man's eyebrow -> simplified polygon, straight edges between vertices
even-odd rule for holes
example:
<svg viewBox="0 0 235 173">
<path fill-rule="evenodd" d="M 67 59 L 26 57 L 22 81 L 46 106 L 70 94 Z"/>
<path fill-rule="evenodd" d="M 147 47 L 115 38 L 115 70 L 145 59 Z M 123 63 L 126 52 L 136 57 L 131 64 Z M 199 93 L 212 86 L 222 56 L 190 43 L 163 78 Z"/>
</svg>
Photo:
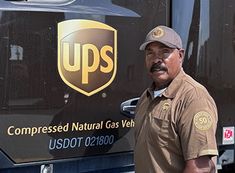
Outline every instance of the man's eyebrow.
<svg viewBox="0 0 235 173">
<path fill-rule="evenodd" d="M 147 46 L 146 51 L 151 51 L 152 50 L 149 46 L 148 48 Z"/>
<path fill-rule="evenodd" d="M 171 48 L 165 45 L 160 45 L 159 48 L 162 49 L 171 49 Z"/>
</svg>

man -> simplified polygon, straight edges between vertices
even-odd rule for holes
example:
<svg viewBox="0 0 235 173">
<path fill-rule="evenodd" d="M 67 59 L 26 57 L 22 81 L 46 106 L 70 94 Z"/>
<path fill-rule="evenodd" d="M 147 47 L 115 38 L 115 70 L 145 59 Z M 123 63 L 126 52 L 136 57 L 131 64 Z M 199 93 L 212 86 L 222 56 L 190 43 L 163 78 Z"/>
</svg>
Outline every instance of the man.
<svg viewBox="0 0 235 173">
<path fill-rule="evenodd" d="M 205 88 L 185 73 L 182 68 L 182 64 L 184 56 L 184 51 L 182 48 L 182 42 L 180 36 L 173 30 L 165 26 L 158 26 L 149 32 L 144 43 L 140 46 L 140 50 L 145 50 L 145 61 L 148 72 L 153 81 L 153 85 L 143 93 L 137 105 L 135 121 L 135 134 L 136 142 L 134 154 L 136 173 L 211 173 L 216 171 L 214 159 L 218 154 L 215 136 L 217 121 L 217 109 L 214 101 Z"/>
</svg>

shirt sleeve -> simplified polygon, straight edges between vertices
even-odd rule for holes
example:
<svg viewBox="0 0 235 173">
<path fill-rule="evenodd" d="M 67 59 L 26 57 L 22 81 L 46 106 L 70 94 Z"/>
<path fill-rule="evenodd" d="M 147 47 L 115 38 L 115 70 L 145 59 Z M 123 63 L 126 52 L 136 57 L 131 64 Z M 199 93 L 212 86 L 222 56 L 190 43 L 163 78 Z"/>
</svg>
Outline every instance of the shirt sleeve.
<svg viewBox="0 0 235 173">
<path fill-rule="evenodd" d="M 178 123 L 179 123 L 179 133 L 184 159 L 187 160 L 198 158 L 198 157 L 208 155 L 213 156 L 218 155 L 216 140 L 215 134 L 216 132 L 218 118 L 217 113 L 216 105 L 212 99 L 204 98 L 197 98 L 184 105 L 185 108 L 182 111 L 182 113 Z"/>
</svg>

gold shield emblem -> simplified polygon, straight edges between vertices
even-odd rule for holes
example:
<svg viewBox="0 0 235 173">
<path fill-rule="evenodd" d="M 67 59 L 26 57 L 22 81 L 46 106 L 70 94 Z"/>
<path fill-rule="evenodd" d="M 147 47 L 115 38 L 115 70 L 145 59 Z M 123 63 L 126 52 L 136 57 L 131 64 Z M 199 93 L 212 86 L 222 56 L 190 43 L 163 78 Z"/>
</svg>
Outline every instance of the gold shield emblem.
<svg viewBox="0 0 235 173">
<path fill-rule="evenodd" d="M 58 69 L 60 76 L 65 83 L 72 88 L 85 95 L 90 96 L 102 90 L 111 84 L 115 77 L 117 68 L 117 31 L 113 28 L 103 23 L 95 21 L 89 20 L 69 20 L 58 23 Z"/>
</svg>

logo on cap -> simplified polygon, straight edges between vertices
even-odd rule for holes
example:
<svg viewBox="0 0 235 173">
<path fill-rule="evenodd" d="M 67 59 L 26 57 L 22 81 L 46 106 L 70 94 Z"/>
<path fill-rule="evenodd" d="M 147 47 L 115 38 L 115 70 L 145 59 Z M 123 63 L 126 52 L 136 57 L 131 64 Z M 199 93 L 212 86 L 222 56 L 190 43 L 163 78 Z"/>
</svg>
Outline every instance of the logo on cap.
<svg viewBox="0 0 235 173">
<path fill-rule="evenodd" d="M 158 27 L 154 30 L 153 34 L 153 38 L 154 37 L 158 38 L 163 36 L 164 34 L 164 30 L 162 28 Z"/>
<path fill-rule="evenodd" d="M 108 25 L 96 21 L 86 20 L 69 20 L 58 23 L 58 69 L 60 76 L 65 83 L 70 87 L 87 96 L 90 96 L 102 90 L 111 84 L 115 77 L 117 68 L 117 31 L 113 28 Z"/>
</svg>

